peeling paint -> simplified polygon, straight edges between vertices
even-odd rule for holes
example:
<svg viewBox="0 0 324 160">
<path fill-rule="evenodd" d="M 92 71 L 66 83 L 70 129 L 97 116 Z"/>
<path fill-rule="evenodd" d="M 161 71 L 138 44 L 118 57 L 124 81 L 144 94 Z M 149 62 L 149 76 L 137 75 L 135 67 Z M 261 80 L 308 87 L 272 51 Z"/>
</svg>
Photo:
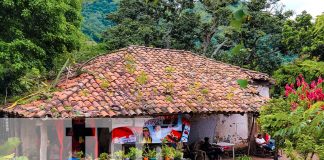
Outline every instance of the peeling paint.
<svg viewBox="0 0 324 160">
<path fill-rule="evenodd" d="M 248 132 L 248 118 L 246 114 L 242 116 L 243 115 L 238 114 L 234 114 L 227 116 L 220 114 L 218 114 L 216 120 L 216 129 L 215 140 L 219 142 L 221 141 L 226 142 L 238 144 L 243 144 L 247 142 L 249 130 Z"/>
</svg>

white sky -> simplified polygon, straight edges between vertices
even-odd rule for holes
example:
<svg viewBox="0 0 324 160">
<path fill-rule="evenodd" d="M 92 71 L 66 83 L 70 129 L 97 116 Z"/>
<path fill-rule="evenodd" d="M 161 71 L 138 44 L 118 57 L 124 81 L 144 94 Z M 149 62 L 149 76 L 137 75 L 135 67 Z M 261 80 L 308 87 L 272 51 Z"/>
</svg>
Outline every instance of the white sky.
<svg viewBox="0 0 324 160">
<path fill-rule="evenodd" d="M 286 7 L 286 9 L 290 9 L 295 11 L 295 14 L 299 14 L 304 10 L 305 10 L 313 16 L 314 19 L 317 15 L 320 15 L 323 11 L 324 13 L 324 0 L 281 0 L 280 3 L 283 3 Z"/>
</svg>

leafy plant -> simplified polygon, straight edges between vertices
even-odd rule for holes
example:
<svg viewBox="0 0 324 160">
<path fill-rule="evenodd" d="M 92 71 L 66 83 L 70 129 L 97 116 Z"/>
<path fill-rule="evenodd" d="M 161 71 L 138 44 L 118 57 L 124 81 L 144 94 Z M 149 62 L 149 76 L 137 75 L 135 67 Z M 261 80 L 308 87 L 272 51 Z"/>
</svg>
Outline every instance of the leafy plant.
<svg viewBox="0 0 324 160">
<path fill-rule="evenodd" d="M 173 98 L 169 95 L 168 94 L 165 98 L 165 100 L 169 102 L 173 102 Z"/>
<path fill-rule="evenodd" d="M 141 85 L 142 85 L 146 84 L 148 80 L 148 76 L 146 72 L 142 71 L 140 73 L 136 78 L 136 82 L 140 84 Z"/>
<path fill-rule="evenodd" d="M 305 159 L 310 155 L 317 154 L 322 158 L 323 154 L 321 154 L 324 145 L 323 141 L 324 135 L 324 104 L 323 81 L 320 77 L 317 81 L 313 81 L 309 84 L 305 81 L 303 76 L 301 75 L 296 78 L 296 83 L 287 84 L 285 88 L 285 96 L 271 100 L 269 104 L 263 107 L 262 106 L 261 115 L 259 119 L 262 129 L 271 135 L 276 139 L 276 147 L 282 148 L 291 159 L 298 159 L 300 158 Z"/>
<path fill-rule="evenodd" d="M 125 65 L 126 71 L 132 74 L 136 71 L 136 62 L 134 57 L 130 54 L 126 54 L 124 58 L 125 62 Z"/>
<path fill-rule="evenodd" d="M 101 153 L 99 156 L 99 160 L 109 160 L 110 157 L 108 153 Z"/>
<path fill-rule="evenodd" d="M 15 147 L 16 149 L 20 143 L 20 140 L 17 138 L 10 138 L 4 143 L 6 144 L 2 144 L 0 147 L 0 156 L 3 156 L 7 154 L 10 154 L 10 152 L 14 151 Z"/>
<path fill-rule="evenodd" d="M 124 151 L 120 150 L 121 151 L 117 151 L 112 154 L 112 158 L 116 160 L 122 160 L 127 157 L 126 156 L 126 155 Z M 128 156 L 127 158 L 129 158 Z"/>
<path fill-rule="evenodd" d="M 0 30 L 0 50 L 1 54 L 0 59 L 0 94 L 9 96 L 27 92 L 32 87 L 30 81 L 26 83 L 26 78 L 24 77 L 31 75 L 28 73 L 41 73 L 38 75 L 42 76 L 46 75 L 47 71 L 54 70 L 54 74 L 58 71 L 56 67 L 57 66 L 61 67 L 64 62 L 67 60 L 67 54 L 80 48 L 80 39 L 81 33 L 80 29 L 81 19 L 81 2 L 78 0 L 52 2 L 41 0 L 36 3 L 32 0 L 28 0 L 23 3 L 18 3 L 13 0 L 9 0 L 0 4 L 0 8 L 3 12 L 0 16 L 4 16 L 8 18 L 1 18 L 0 23 L 6 25 L 1 25 Z"/>
<path fill-rule="evenodd" d="M 128 157 L 132 160 L 135 160 L 142 157 L 142 152 L 143 154 L 142 150 L 140 150 L 135 147 L 131 147 L 129 152 L 127 153 Z"/>
<path fill-rule="evenodd" d="M 252 160 L 252 157 L 245 155 L 237 158 L 235 159 L 239 160 Z"/>
<path fill-rule="evenodd" d="M 180 150 L 175 150 L 174 155 L 174 160 L 182 160 L 183 156 L 183 152 Z"/>
<path fill-rule="evenodd" d="M 105 89 L 108 88 L 110 85 L 109 81 L 105 80 L 103 80 L 100 85 L 102 89 L 103 88 Z"/>
<path fill-rule="evenodd" d="M 203 95 L 207 95 L 209 92 L 210 91 L 206 88 L 205 88 L 201 90 L 201 92 Z"/>
<path fill-rule="evenodd" d="M 244 89 L 245 87 L 246 89 L 248 85 L 248 81 L 245 79 L 239 79 L 238 81 L 237 79 L 237 83 L 241 86 L 240 87 Z"/>
<path fill-rule="evenodd" d="M 15 154 L 11 152 L 15 152 L 13 151 L 18 147 L 21 142 L 20 142 L 19 138 L 14 137 L 12 138 L 8 138 L 8 139 L 4 144 L 0 145 L 0 160 L 10 160 L 14 159 L 19 160 L 28 160 L 28 158 L 26 157 L 15 157 Z"/>
<path fill-rule="evenodd" d="M 301 73 L 304 77 L 304 80 L 308 83 L 317 78 L 317 77 L 324 76 L 324 62 L 317 61 L 311 60 L 298 59 L 293 62 L 294 63 L 289 63 L 282 66 L 277 70 L 274 73 L 273 78 L 275 79 L 276 83 L 276 84 L 272 92 L 274 92 L 272 94 L 277 97 L 283 94 L 284 94 L 284 88 L 286 84 L 296 83 L 296 77 L 298 77 Z"/>
<path fill-rule="evenodd" d="M 83 151 L 78 151 L 80 152 L 76 152 L 76 157 L 81 159 L 84 155 Z"/>
<path fill-rule="evenodd" d="M 169 145 L 164 144 L 162 147 L 162 155 L 165 157 L 172 158 L 170 159 L 174 158 L 175 154 L 175 150 L 176 152 L 175 148 L 171 147 L 167 146 Z"/>
<path fill-rule="evenodd" d="M 157 157 L 157 153 L 156 150 L 152 149 L 153 150 L 148 150 L 147 157 L 150 158 L 156 158 Z"/>
</svg>

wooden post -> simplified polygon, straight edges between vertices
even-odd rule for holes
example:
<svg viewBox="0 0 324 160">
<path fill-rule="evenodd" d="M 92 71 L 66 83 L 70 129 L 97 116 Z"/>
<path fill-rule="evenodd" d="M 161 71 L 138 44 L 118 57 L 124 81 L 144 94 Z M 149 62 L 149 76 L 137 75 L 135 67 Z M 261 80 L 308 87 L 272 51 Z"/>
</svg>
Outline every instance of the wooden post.
<svg viewBox="0 0 324 160">
<path fill-rule="evenodd" d="M 46 124 L 42 123 L 40 125 L 40 134 L 41 138 L 40 145 L 40 160 L 47 160 L 47 155 L 48 141 L 47 128 Z"/>
<path fill-rule="evenodd" d="M 252 113 L 252 124 L 248 139 L 248 155 L 250 155 L 251 145 L 251 140 L 254 127 L 255 119 L 254 115 Z"/>
</svg>

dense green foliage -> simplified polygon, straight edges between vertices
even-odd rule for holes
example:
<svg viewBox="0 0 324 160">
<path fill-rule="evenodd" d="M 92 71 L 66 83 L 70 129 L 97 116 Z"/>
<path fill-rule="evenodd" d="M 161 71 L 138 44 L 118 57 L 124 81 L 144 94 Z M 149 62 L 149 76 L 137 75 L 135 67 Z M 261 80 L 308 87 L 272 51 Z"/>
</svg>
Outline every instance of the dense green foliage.
<svg viewBox="0 0 324 160">
<path fill-rule="evenodd" d="M 86 37 L 82 37 L 84 38 L 81 38 L 81 45 L 80 50 L 76 51 L 74 51 L 72 55 L 71 60 L 73 60 L 73 64 L 76 63 L 81 63 L 86 61 L 99 55 L 107 53 L 106 49 L 104 44 L 100 43 L 97 43 L 93 41 L 88 40 Z"/>
<path fill-rule="evenodd" d="M 112 50 L 124 47 L 132 44 L 168 48 L 183 49 L 197 52 L 209 57 L 244 67 L 268 73 L 271 73 L 280 66 L 284 59 L 285 54 L 281 51 L 282 45 L 280 42 L 282 37 L 282 27 L 289 16 L 291 12 L 283 12 L 279 8 L 273 13 L 266 10 L 274 6 L 276 2 L 267 0 L 242 2 L 237 0 L 227 1 L 211 1 L 207 0 L 197 1 L 171 1 L 173 2 L 161 1 L 129 0 L 121 0 L 117 11 L 108 14 L 108 19 L 117 24 L 108 29 L 104 36 L 104 40 L 108 50 Z"/>
<path fill-rule="evenodd" d="M 283 61 L 283 54 L 281 50 L 281 45 L 279 42 L 282 36 L 282 29 L 281 27 L 287 18 L 291 15 L 290 12 L 283 12 L 279 8 L 275 8 L 275 1 L 259 0 L 261 1 L 249 1 L 242 4 L 246 13 L 245 19 L 242 25 L 241 29 L 232 35 L 229 42 L 236 45 L 231 48 L 230 52 L 226 51 L 226 47 L 224 50 L 225 52 L 224 54 L 220 54 L 218 59 L 237 65 L 244 67 L 271 74 L 276 69 L 280 66 Z M 274 13 L 270 12 L 270 8 L 274 8 Z"/>
<path fill-rule="evenodd" d="M 0 145 L 0 160 L 13 160 L 11 159 L 20 160 L 28 160 L 28 158 L 26 157 L 15 157 L 15 154 L 13 153 L 15 149 L 19 146 L 20 142 L 21 141 L 17 138 L 8 138 L 8 139 L 5 143 Z"/>
<path fill-rule="evenodd" d="M 140 0 L 120 0 L 118 11 L 108 14 L 109 19 L 118 25 L 109 28 L 104 35 L 104 40 L 107 46 L 108 50 L 118 49 L 132 44 L 135 45 L 142 45 L 166 48 L 174 48 L 190 50 L 194 47 L 195 37 L 196 35 L 195 26 L 197 26 L 198 18 L 191 10 L 193 7 L 193 1 L 174 1 L 170 2 L 162 1 L 153 1 L 155 2 Z"/>
<path fill-rule="evenodd" d="M 115 3 L 110 0 L 96 0 L 88 1 L 90 0 L 86 1 L 83 1 L 82 8 L 82 13 L 83 19 L 81 27 L 82 27 L 82 32 L 93 40 L 99 43 L 102 39 L 102 34 L 107 28 L 112 26 L 114 24 L 106 18 L 107 14 L 116 10 L 116 3 Z"/>
<path fill-rule="evenodd" d="M 324 158 L 324 103 L 323 80 L 320 78 L 310 84 L 305 82 L 303 76 L 299 75 L 295 82 L 290 85 L 286 85 L 285 90 L 285 96 L 277 99 L 272 99 L 267 105 L 262 108 L 261 114 L 259 120 L 263 130 L 273 136 L 276 140 L 276 146 L 284 150 L 287 155 L 292 159 L 312 159 L 311 156 L 316 153 L 321 159 Z"/>
<path fill-rule="evenodd" d="M 323 52 L 324 48 L 324 14 L 320 15 L 321 16 L 316 17 L 315 23 L 312 22 L 312 16 L 304 11 L 293 20 L 287 20 L 283 28 L 283 36 L 282 41 L 283 47 L 286 52 L 290 52 L 295 53 L 300 55 L 305 53 L 314 56 L 318 57 L 322 60 L 324 60 L 324 56 Z"/>
<path fill-rule="evenodd" d="M 80 30 L 81 14 L 80 16 L 81 4 L 80 0 L 61 0 L 57 1 L 37 0 L 29 0 L 23 1 L 7 0 L 0 2 L 0 94 L 5 95 L 11 95 L 17 93 L 21 93 L 28 90 L 29 84 L 33 84 L 34 78 L 39 80 L 40 76 L 45 74 L 44 72 L 55 69 L 55 66 L 59 66 L 64 56 L 68 53 L 78 49 L 80 45 L 79 38 L 81 34 Z"/>
</svg>

